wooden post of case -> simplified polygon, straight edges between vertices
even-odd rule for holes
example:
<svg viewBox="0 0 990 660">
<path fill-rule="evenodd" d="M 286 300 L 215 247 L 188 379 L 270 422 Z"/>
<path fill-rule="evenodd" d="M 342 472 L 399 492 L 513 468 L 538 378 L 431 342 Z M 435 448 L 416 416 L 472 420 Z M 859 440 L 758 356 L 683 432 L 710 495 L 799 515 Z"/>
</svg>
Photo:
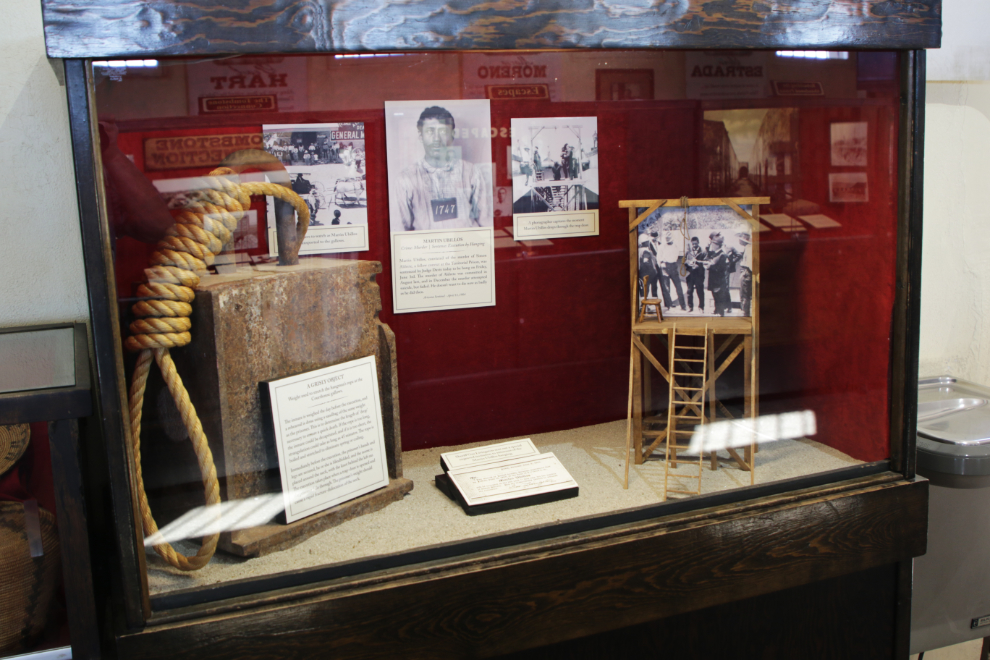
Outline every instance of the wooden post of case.
<svg viewBox="0 0 990 660">
<path fill-rule="evenodd" d="M 633 368 L 632 389 L 633 395 L 632 418 L 632 430 L 635 464 L 643 463 L 642 452 L 642 405 L 641 390 L 642 356 L 633 343 Z M 630 281 L 631 299 L 630 303 L 631 323 L 635 325 L 637 317 L 638 267 L 637 261 L 633 259 L 630 264 Z M 636 233 L 630 230 L 629 237 L 630 250 L 633 255 L 637 253 Z M 629 223 L 632 228 L 636 220 L 638 210 L 634 207 L 629 207 Z"/>
</svg>

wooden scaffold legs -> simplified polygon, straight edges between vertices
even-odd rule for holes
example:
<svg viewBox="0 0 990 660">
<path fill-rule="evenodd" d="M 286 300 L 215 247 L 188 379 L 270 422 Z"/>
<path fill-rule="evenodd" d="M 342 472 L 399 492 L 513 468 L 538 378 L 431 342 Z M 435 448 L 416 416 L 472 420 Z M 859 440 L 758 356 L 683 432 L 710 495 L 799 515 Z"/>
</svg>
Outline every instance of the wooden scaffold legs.
<svg viewBox="0 0 990 660">
<path fill-rule="evenodd" d="M 670 331 L 668 344 L 670 369 L 669 376 L 669 395 L 664 483 L 664 499 L 672 493 L 697 495 L 701 493 L 704 452 L 699 452 L 698 457 L 678 458 L 678 451 L 686 450 L 695 427 L 705 424 L 704 406 L 707 387 L 709 331 L 707 325 L 700 332 L 696 330 L 678 334 L 676 324 Z M 696 480 L 696 489 L 671 488 L 668 480 L 674 478 Z M 697 474 L 671 474 L 670 469 L 683 463 L 697 468 Z M 690 344 L 686 337 L 701 337 L 700 345 Z"/>
<path fill-rule="evenodd" d="M 740 412 L 731 410 L 717 397 L 716 384 L 734 362 L 742 358 L 744 372 L 742 417 L 753 419 L 757 416 L 756 360 L 752 337 L 740 332 L 725 331 L 725 319 L 707 319 L 665 320 L 658 323 L 645 323 L 633 328 L 630 357 L 626 439 L 627 443 L 626 464 L 623 486 L 628 489 L 630 453 L 635 464 L 644 464 L 655 451 L 658 459 L 666 449 L 665 488 L 675 481 L 671 493 L 700 494 L 701 478 L 676 472 L 678 464 L 694 464 L 696 459 L 679 457 L 687 448 L 694 430 L 704 425 L 736 419 Z M 742 448 L 730 447 L 706 448 L 713 472 L 719 469 L 718 451 L 727 451 L 729 460 L 742 470 L 749 472 L 750 485 L 755 482 L 755 443 Z M 647 412 L 652 409 L 650 365 L 668 386 L 668 408 L 654 415 Z M 666 361 L 651 352 L 650 338 L 666 338 Z M 679 479 L 697 479 L 694 490 L 676 488 Z M 697 458 L 699 465 L 705 460 L 703 454 Z"/>
</svg>

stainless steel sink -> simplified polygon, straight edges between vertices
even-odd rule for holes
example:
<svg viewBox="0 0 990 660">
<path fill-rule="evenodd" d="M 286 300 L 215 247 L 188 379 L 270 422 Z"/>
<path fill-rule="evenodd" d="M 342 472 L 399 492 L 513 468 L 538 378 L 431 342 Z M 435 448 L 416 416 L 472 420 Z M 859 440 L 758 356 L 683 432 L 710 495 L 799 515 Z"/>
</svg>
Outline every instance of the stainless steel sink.
<svg viewBox="0 0 990 660">
<path fill-rule="evenodd" d="M 990 612 L 990 575 L 985 560 L 990 546 L 990 518 L 983 513 L 990 508 L 990 387 L 960 379 L 943 376 L 919 380 L 918 403 L 917 472 L 929 480 L 929 529 L 927 554 L 915 559 L 910 653 L 915 653 L 987 636 L 987 628 L 973 625 Z"/>
<path fill-rule="evenodd" d="M 919 381 L 918 408 L 918 434 L 939 442 L 960 445 L 978 445 L 990 443 L 990 393 L 975 384 L 962 382 L 950 377 L 938 377 Z"/>
</svg>

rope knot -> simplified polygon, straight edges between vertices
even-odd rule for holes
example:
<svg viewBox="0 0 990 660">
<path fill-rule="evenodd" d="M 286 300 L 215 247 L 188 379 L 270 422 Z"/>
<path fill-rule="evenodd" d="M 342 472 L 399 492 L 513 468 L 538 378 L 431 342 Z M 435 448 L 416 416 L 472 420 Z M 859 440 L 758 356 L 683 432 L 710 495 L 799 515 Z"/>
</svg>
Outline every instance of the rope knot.
<svg viewBox="0 0 990 660">
<path fill-rule="evenodd" d="M 199 462 L 207 506 L 219 513 L 220 496 L 216 471 L 208 441 L 194 407 L 170 356 L 169 349 L 190 344 L 192 304 L 200 276 L 222 250 L 229 245 L 239 222 L 250 205 L 250 194 L 275 196 L 288 202 L 297 210 L 298 244 L 302 244 L 309 222 L 309 211 L 304 200 L 287 187 L 269 183 L 240 183 L 235 170 L 221 166 L 204 179 L 206 187 L 187 196 L 175 218 L 176 223 L 158 243 L 150 259 L 151 266 L 144 271 L 145 280 L 136 288 L 139 301 L 131 307 L 136 319 L 130 325 L 131 335 L 124 342 L 128 351 L 139 352 L 130 389 L 129 412 L 139 504 L 145 537 L 155 537 L 158 531 L 144 488 L 141 464 L 140 441 L 142 411 L 147 380 L 153 358 L 177 406 Z M 178 552 L 167 542 L 156 543 L 153 548 L 165 561 L 183 571 L 198 570 L 209 562 L 217 546 L 219 534 L 214 532 L 204 536 L 197 554 L 189 557 Z"/>
</svg>

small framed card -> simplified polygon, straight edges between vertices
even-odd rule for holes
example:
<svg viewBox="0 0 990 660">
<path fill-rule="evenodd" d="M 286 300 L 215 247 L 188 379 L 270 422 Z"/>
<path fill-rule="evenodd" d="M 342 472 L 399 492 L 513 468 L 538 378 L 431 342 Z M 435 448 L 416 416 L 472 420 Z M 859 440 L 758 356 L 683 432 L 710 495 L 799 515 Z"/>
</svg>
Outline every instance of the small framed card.
<svg viewBox="0 0 990 660">
<path fill-rule="evenodd" d="M 575 497 L 580 493 L 578 485 L 553 453 L 547 453 L 514 458 L 450 470 L 436 477 L 436 485 L 449 497 L 458 503 L 468 515 L 492 513 Z"/>
<path fill-rule="evenodd" d="M 389 484 L 375 356 L 369 356 L 348 362 L 261 384 L 262 391 L 269 399 L 283 490 L 286 522 L 291 523 Z"/>
</svg>

